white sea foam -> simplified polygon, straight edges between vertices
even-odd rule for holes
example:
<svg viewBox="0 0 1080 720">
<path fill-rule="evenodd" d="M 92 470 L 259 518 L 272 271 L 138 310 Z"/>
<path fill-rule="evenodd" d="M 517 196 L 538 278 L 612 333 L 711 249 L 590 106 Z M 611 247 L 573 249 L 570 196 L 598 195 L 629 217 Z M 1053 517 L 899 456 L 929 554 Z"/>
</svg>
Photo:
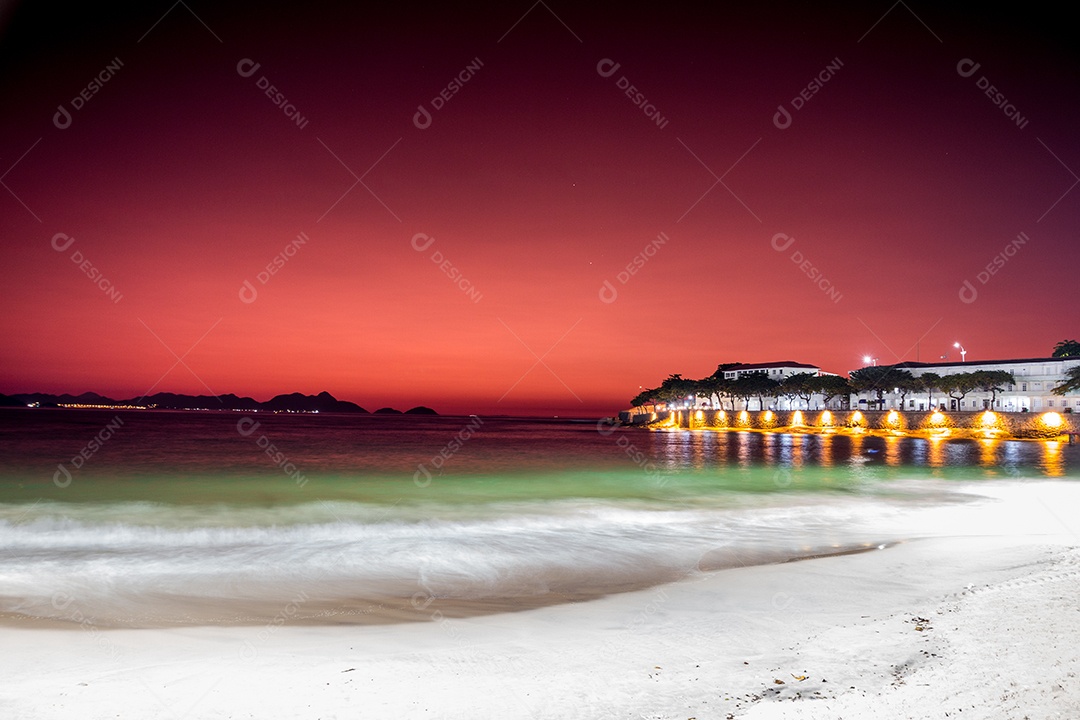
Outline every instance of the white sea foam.
<svg viewBox="0 0 1080 720">
<path fill-rule="evenodd" d="M 762 494 L 734 506 L 713 504 L 657 505 L 642 501 L 563 500 L 541 503 L 505 503 L 482 510 L 384 507 L 354 503 L 314 503 L 286 508 L 183 508 L 145 503 L 94 505 L 40 504 L 32 509 L 0 506 L 0 579 L 0 612 L 58 619 L 89 618 L 101 626 L 151 623 L 257 621 L 302 596 L 296 617 L 316 617 L 351 612 L 365 604 L 423 610 L 431 601 L 503 602 L 514 599 L 588 597 L 659 582 L 678 580 L 702 571 L 869 547 L 922 535 L 954 532 L 957 514 L 940 515 L 941 503 L 898 501 L 895 496 L 820 494 Z M 947 492 L 943 497 L 977 499 L 977 495 Z"/>
</svg>

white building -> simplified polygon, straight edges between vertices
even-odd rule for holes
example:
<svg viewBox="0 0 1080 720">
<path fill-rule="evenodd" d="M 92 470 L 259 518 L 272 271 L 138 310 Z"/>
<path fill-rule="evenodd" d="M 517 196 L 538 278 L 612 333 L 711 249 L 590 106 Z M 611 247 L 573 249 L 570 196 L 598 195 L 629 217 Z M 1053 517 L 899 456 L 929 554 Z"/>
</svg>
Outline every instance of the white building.
<svg viewBox="0 0 1080 720">
<path fill-rule="evenodd" d="M 993 360 L 941 363 L 904 362 L 893 367 L 910 371 L 916 377 L 929 372 L 944 376 L 981 370 L 1010 372 L 1017 383 L 1004 386 L 1004 391 L 997 394 L 992 409 L 1006 412 L 1054 410 L 1080 412 L 1080 393 L 1074 391 L 1064 396 L 1053 395 L 1052 389 L 1066 380 L 1067 371 L 1080 365 L 1080 357 Z M 932 399 L 933 408 L 944 405 L 953 411 L 973 411 L 991 408 L 991 392 L 972 391 L 959 401 L 941 392 L 934 392 Z M 894 392 L 886 392 L 884 409 L 927 410 L 931 407 L 931 396 L 925 392 L 907 394 L 904 404 L 905 408 L 900 408 L 900 396 Z M 852 395 L 852 407 L 872 405 L 877 394 Z"/>
<path fill-rule="evenodd" d="M 764 375 L 775 381 L 780 382 L 793 375 L 802 374 L 810 374 L 816 376 L 833 374 L 821 371 L 819 366 L 791 361 L 779 361 L 766 363 L 736 363 L 724 368 L 724 380 L 731 381 L 747 375 L 756 374 Z M 808 403 L 803 398 L 789 398 L 785 396 L 760 398 L 752 396 L 747 403 L 740 399 L 726 401 L 734 404 L 736 410 L 751 410 L 756 411 L 768 409 L 780 411 L 793 410 L 817 410 L 826 408 L 825 397 L 820 394 L 814 394 Z M 696 400 L 696 407 L 706 408 L 711 406 L 713 400 L 700 395 Z M 835 397 L 828 403 L 829 407 L 835 409 L 843 402 L 844 397 Z"/>
<path fill-rule="evenodd" d="M 778 381 L 795 374 L 808 373 L 815 375 L 821 374 L 821 370 L 817 366 L 789 361 L 782 361 L 778 362 L 748 364 L 738 363 L 734 364 L 724 371 L 724 380 L 733 380 L 743 375 L 752 374 L 763 374 Z"/>
</svg>

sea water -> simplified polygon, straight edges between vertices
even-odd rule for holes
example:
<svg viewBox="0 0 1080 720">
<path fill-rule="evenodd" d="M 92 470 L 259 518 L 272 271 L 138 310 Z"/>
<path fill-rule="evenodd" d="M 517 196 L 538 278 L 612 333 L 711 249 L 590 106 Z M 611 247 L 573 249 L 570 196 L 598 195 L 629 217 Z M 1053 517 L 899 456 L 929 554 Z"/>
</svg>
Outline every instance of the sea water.
<svg viewBox="0 0 1080 720">
<path fill-rule="evenodd" d="M 1080 474 L 1080 446 L 1045 441 L 941 440 L 779 433 L 615 429 L 601 422 L 503 418 L 204 412 L 17 409 L 0 411 L 0 618 L 7 622 L 76 622 L 105 628 L 208 624 L 392 622 L 523 609 L 689 579 L 726 568 L 879 548 L 928 536 L 986 532 L 1001 517 L 990 510 L 1054 483 L 1073 483 Z M 1043 519 L 1031 531 L 1049 531 Z"/>
</svg>

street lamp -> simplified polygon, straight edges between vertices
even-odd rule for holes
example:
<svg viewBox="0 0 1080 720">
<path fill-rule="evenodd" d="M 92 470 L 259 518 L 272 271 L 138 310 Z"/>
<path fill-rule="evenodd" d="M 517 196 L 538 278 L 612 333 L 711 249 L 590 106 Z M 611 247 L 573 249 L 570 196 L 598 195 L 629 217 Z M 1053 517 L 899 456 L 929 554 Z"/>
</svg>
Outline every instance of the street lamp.
<svg viewBox="0 0 1080 720">
<path fill-rule="evenodd" d="M 876 366 L 879 358 L 877 357 L 872 357 L 868 355 L 863 357 L 864 364 Z"/>
<path fill-rule="evenodd" d="M 966 361 L 966 349 L 958 342 L 954 342 L 954 347 L 960 350 L 961 355 L 962 359 L 962 363 Z"/>
</svg>

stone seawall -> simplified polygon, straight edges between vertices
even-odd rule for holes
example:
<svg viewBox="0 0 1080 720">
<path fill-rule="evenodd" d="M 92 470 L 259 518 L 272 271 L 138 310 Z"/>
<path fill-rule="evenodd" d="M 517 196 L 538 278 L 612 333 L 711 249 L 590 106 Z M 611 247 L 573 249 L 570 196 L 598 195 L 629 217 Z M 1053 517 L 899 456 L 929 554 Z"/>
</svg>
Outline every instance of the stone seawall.
<svg viewBox="0 0 1080 720">
<path fill-rule="evenodd" d="M 1033 438 L 1052 439 L 1067 436 L 1073 441 L 1080 430 L 1080 416 L 1068 413 L 1008 413 L 984 411 L 960 412 L 834 410 L 830 411 L 757 411 L 681 410 L 647 414 L 622 413 L 623 423 L 656 429 L 719 430 L 743 430 L 824 433 L 865 433 L 938 437 Z"/>
</svg>

